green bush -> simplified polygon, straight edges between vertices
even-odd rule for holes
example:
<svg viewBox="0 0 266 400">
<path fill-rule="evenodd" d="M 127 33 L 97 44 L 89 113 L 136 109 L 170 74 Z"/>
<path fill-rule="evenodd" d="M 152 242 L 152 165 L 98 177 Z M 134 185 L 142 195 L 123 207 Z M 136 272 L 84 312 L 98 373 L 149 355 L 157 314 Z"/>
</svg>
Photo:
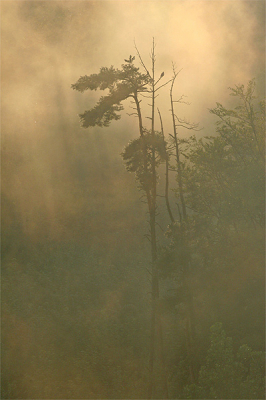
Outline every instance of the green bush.
<svg viewBox="0 0 266 400">
<path fill-rule="evenodd" d="M 205 365 L 200 368 L 198 384 L 188 385 L 185 387 L 183 397 L 189 399 L 265 399 L 264 388 L 264 357 L 262 352 L 253 351 L 248 345 L 242 345 L 236 355 L 233 350 L 232 338 L 227 337 L 221 323 L 217 323 L 211 327 L 211 345 L 207 353 Z"/>
</svg>

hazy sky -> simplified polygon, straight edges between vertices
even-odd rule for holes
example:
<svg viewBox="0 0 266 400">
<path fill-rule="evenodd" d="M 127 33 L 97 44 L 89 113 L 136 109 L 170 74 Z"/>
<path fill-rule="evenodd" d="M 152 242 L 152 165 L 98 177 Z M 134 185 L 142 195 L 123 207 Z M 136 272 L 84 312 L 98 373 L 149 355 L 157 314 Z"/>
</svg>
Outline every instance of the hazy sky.
<svg viewBox="0 0 266 400">
<path fill-rule="evenodd" d="M 71 214 L 68 203 L 78 207 L 83 201 L 68 183 L 60 185 L 60 193 L 55 194 L 59 182 L 73 182 L 73 169 L 69 161 L 75 152 L 75 140 L 90 140 L 95 163 L 99 152 L 99 165 L 113 152 L 118 159 L 123 146 L 127 144 L 128 138 L 138 134 L 136 121 L 124 113 L 122 120 L 114 123 L 106 130 L 93 129 L 85 132 L 80 126 L 78 114 L 93 106 L 99 94 L 94 92 L 79 93 L 69 88 L 81 75 L 97 73 L 100 67 L 113 65 L 118 68 L 130 54 L 135 55 L 134 39 L 146 65 L 150 66 L 150 51 L 153 37 L 155 38 L 157 59 L 156 68 L 158 77 L 165 71 L 165 82 L 172 77 L 172 61 L 181 71 L 175 86 L 175 97 L 186 94 L 192 106 L 178 108 L 179 115 L 210 129 L 214 120 L 209 114 L 207 109 L 215 106 L 216 101 L 224 103 L 228 102 L 228 88 L 256 77 L 260 92 L 264 92 L 265 28 L 264 1 L 220 0 L 161 0 L 51 1 L 23 1 L 1 0 L 2 36 L 1 72 L 2 76 L 2 133 L 3 163 L 3 191 L 11 201 L 15 201 L 17 209 L 23 218 L 42 205 L 49 212 L 50 220 L 65 206 L 65 214 Z M 157 100 L 168 132 L 171 128 L 169 96 L 168 88 L 164 88 Z M 31 224 L 33 233 L 38 223 L 33 218 Z M 126 131 L 124 143 L 121 130 Z"/>
<path fill-rule="evenodd" d="M 185 0 L 143 1 L 139 0 L 87 1 L 9 1 L 1 1 L 2 9 L 2 59 L 3 103 L 4 111 L 12 109 L 17 118 L 25 118 L 27 113 L 28 122 L 41 124 L 53 113 L 56 106 L 57 97 L 64 96 L 64 110 L 75 115 L 73 108 L 83 111 L 77 104 L 81 95 L 70 90 L 70 84 L 75 82 L 81 75 L 97 72 L 101 66 L 119 66 L 129 54 L 135 54 L 134 39 L 148 67 L 150 62 L 149 55 L 153 37 L 155 37 L 157 57 L 157 73 L 165 72 L 165 81 L 171 77 L 171 62 L 175 63 L 178 70 L 183 68 L 176 86 L 176 94 L 186 94 L 192 105 L 186 112 L 197 119 L 205 118 L 206 107 L 211 107 L 226 95 L 227 86 L 243 83 L 256 76 L 262 85 L 264 74 L 264 1 L 220 0 Z"/>
</svg>

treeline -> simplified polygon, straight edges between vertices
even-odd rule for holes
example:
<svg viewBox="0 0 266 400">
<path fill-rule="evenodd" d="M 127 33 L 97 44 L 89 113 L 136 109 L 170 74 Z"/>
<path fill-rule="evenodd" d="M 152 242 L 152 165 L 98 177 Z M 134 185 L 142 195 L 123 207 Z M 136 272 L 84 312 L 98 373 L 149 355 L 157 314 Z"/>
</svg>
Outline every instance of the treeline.
<svg viewBox="0 0 266 400">
<path fill-rule="evenodd" d="M 230 378 L 234 383 L 224 391 L 225 379 L 220 370 L 205 369 L 204 384 L 202 379 L 208 329 L 214 323 L 222 321 L 239 346 L 250 344 L 263 349 L 263 289 L 264 233 L 264 102 L 255 100 L 255 81 L 250 81 L 247 86 L 237 85 L 230 89 L 230 94 L 235 97 L 235 107 L 229 110 L 219 103 L 209 111 L 217 117 L 216 135 L 204 137 L 198 140 L 195 136 L 180 140 L 179 135 L 180 129 L 197 130 L 198 124 L 191 124 L 176 114 L 176 103 L 183 103 L 183 95 L 176 101 L 173 95 L 174 84 L 178 74 L 173 66 L 173 79 L 162 84 L 163 73 L 156 79 L 154 43 L 151 54 L 152 65 L 149 71 L 136 48 L 144 73 L 140 73 L 131 56 L 122 66 L 121 70 L 102 68 L 99 74 L 80 78 L 73 88 L 82 92 L 87 89 L 109 89 L 109 94 L 100 98 L 95 107 L 80 116 L 83 126 L 108 126 L 113 119 L 119 119 L 123 101 L 132 97 L 135 113 L 139 122 L 139 138 L 131 141 L 122 154 L 127 170 L 134 173 L 139 189 L 144 193 L 149 215 L 149 238 L 151 245 L 151 319 L 148 398 L 169 397 L 180 398 L 193 395 L 214 398 L 257 398 L 263 395 L 262 377 L 254 383 L 249 375 L 253 358 L 249 358 L 249 371 Z M 156 225 L 158 220 L 157 185 L 161 170 L 160 164 L 165 164 L 165 206 L 170 221 L 166 233 L 169 245 L 158 246 Z M 158 90 L 171 83 L 170 98 L 173 132 L 166 138 L 163 127 L 163 119 L 158 109 L 161 124 L 160 130 L 155 131 L 155 100 Z M 144 127 L 140 97 L 144 94 L 151 99 L 151 130 Z M 173 170 L 176 176 L 176 187 L 172 188 L 177 200 L 178 218 L 174 218 L 173 206 L 169 200 L 169 174 Z M 212 354 L 214 366 L 220 361 L 222 370 L 230 370 L 228 363 L 233 355 L 225 349 L 230 359 L 216 360 Z M 163 337 L 166 331 L 171 335 L 175 332 L 176 343 L 166 339 L 166 351 L 163 342 Z M 160 295 L 160 281 L 163 282 L 164 293 Z M 171 286 L 171 296 L 166 288 Z M 259 369 L 262 375 L 262 360 Z M 169 350 L 176 345 L 175 352 Z M 168 323 L 163 322 L 166 314 Z"/>
<path fill-rule="evenodd" d="M 19 224 L 9 230 L 4 242 L 6 255 L 3 261 L 3 339 L 2 398 L 93 398 L 264 399 L 264 247 L 264 195 L 264 144 L 265 102 L 255 97 L 255 81 L 229 89 L 234 105 L 229 109 L 219 103 L 209 112 L 217 118 L 215 136 L 188 135 L 186 139 L 180 139 L 180 132 L 198 131 L 199 125 L 190 123 L 178 115 L 177 105 L 185 100 L 182 96 L 175 100 L 174 87 L 179 74 L 173 67 L 173 77 L 164 83 L 164 73 L 160 72 L 156 79 L 156 59 L 153 44 L 150 71 L 136 48 L 143 71 L 136 67 L 132 56 L 120 68 L 102 68 L 99 73 L 81 77 L 72 87 L 76 90 L 107 90 L 94 107 L 80 115 L 83 127 L 107 126 L 114 120 L 119 120 L 125 99 L 132 100 L 140 134 L 124 148 L 121 155 L 127 170 L 134 173 L 142 202 L 135 201 L 132 211 L 132 182 L 123 181 L 123 187 L 128 184 L 130 189 L 124 204 L 120 198 L 118 205 L 108 197 L 97 218 L 83 214 L 90 240 L 76 236 L 75 241 L 55 242 L 48 239 L 34 245 L 20 232 Z M 157 108 L 156 99 L 158 90 L 168 90 L 173 124 L 171 133 L 164 131 L 163 116 Z M 142 105 L 143 95 L 149 97 L 152 113 L 144 115 Z M 98 235 L 102 228 L 105 241 L 95 244 L 94 231 Z M 118 218 L 125 234 L 121 236 L 114 222 Z M 144 243 L 145 210 L 148 216 L 148 229 Z M 107 233 L 106 217 L 115 228 Z M 99 171 L 95 168 L 91 173 L 96 183 Z M 155 127 L 155 116 L 158 112 L 160 125 Z M 145 116 L 150 118 L 150 127 L 144 125 Z M 89 229 L 92 219 L 97 230 Z M 107 212 L 111 203 L 112 213 Z M 21 242 L 17 250 L 15 243 Z M 120 174 L 116 166 L 115 173 Z"/>
<path fill-rule="evenodd" d="M 172 295 L 164 297 L 180 324 L 184 327 L 184 340 L 187 349 L 183 354 L 179 353 L 175 376 L 177 387 L 174 397 L 185 398 L 264 398 L 264 369 L 263 352 L 252 352 L 248 345 L 263 351 L 264 317 L 263 283 L 264 279 L 264 132 L 264 102 L 255 102 L 254 91 L 256 82 L 250 81 L 246 89 L 243 85 L 230 89 L 230 94 L 235 97 L 235 108 L 228 109 L 218 103 L 210 112 L 217 116 L 216 135 L 197 139 L 193 136 L 179 144 L 182 155 L 181 169 L 185 202 L 188 211 L 186 221 L 181 214 L 179 220 L 170 223 L 166 233 L 170 243 L 162 248 L 158 262 L 162 280 L 174 280 L 177 286 Z M 206 355 L 206 339 L 211 325 L 211 346 Z M 231 338 L 227 338 L 221 326 L 221 322 Z M 178 200 L 180 194 L 180 185 L 175 191 Z M 182 394 L 178 391 L 186 385 Z"/>
</svg>

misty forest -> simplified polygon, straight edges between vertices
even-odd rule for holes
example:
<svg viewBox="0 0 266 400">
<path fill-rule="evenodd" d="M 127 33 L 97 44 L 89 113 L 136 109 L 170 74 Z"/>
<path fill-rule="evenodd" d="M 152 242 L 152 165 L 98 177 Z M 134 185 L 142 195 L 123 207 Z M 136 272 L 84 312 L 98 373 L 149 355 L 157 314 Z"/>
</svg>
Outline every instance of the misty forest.
<svg viewBox="0 0 266 400">
<path fill-rule="evenodd" d="M 265 399 L 265 394 L 265 111 L 265 48 L 263 22 L 264 1 L 227 0 L 214 2 L 178 0 L 169 2 L 154 1 L 2 1 L 2 194 L 1 198 L 2 226 L 2 292 L 1 399 Z M 143 22 L 135 22 L 143 14 Z"/>
</svg>

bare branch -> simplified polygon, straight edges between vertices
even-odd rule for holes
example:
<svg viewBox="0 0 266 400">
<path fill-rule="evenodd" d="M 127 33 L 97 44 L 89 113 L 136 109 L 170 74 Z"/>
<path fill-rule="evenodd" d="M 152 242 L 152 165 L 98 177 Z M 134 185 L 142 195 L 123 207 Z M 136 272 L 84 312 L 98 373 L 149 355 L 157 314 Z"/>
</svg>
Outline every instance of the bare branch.
<svg viewBox="0 0 266 400">
<path fill-rule="evenodd" d="M 151 240 L 148 234 L 144 234 L 144 236 L 150 243 L 151 241 Z"/>
<path fill-rule="evenodd" d="M 173 100 L 173 103 L 179 103 L 189 105 L 190 105 L 192 104 L 186 101 L 182 101 L 184 97 L 188 97 L 184 95 L 180 95 L 182 96 L 177 100 Z"/>
<path fill-rule="evenodd" d="M 174 75 L 173 79 L 175 79 L 180 72 L 181 72 L 183 68 L 182 68 L 177 72 L 176 73 L 175 65 L 172 61 L 172 67 Z"/>
<path fill-rule="evenodd" d="M 159 226 L 159 227 L 163 233 L 164 231 L 164 230 L 158 222 L 156 222 L 156 225 Z"/>
<path fill-rule="evenodd" d="M 175 119 L 179 122 L 179 124 L 175 124 L 175 126 L 179 126 L 189 130 L 193 130 L 197 131 L 203 129 L 197 129 L 199 125 L 199 123 L 191 123 L 184 118 L 185 119 L 179 118 L 175 113 L 174 115 Z"/>
<path fill-rule="evenodd" d="M 136 113 L 125 113 L 129 116 L 134 116 L 132 115 L 137 116 L 139 115 Z"/>
<path fill-rule="evenodd" d="M 140 94 L 141 96 L 147 98 L 149 98 L 150 100 L 151 96 L 147 96 L 141 93 Z"/>
<path fill-rule="evenodd" d="M 137 54 L 139 58 L 141 64 L 145 70 L 149 77 L 151 77 L 151 76 L 143 61 L 139 51 L 136 45 L 135 39 L 134 41 L 134 46 L 137 52 Z"/>
<path fill-rule="evenodd" d="M 161 114 L 159 108 L 157 108 L 160 120 L 161 125 L 162 137 L 163 135 L 164 148 L 166 155 L 166 172 L 165 174 L 166 178 L 165 191 L 165 196 L 166 204 L 169 216 L 171 220 L 171 222 L 174 222 L 174 218 L 171 211 L 171 207 L 170 207 L 168 191 L 169 191 L 169 159 L 165 142 L 164 132 L 162 119 Z"/>
<path fill-rule="evenodd" d="M 176 127 L 183 127 L 185 129 L 190 130 L 197 131 L 197 132 L 202 130 L 203 128 L 196 129 L 198 128 L 193 126 L 188 126 L 181 124 L 176 124 Z M 197 125 L 198 127 L 198 124 Z"/>
<path fill-rule="evenodd" d="M 155 92 L 159 90 L 161 88 L 165 86 L 170 82 L 173 80 L 171 78 L 170 80 L 163 84 L 157 88 L 156 88 Z"/>
<path fill-rule="evenodd" d="M 143 269 L 145 269 L 152 277 L 152 273 L 147 267 L 143 267 Z"/>
</svg>

